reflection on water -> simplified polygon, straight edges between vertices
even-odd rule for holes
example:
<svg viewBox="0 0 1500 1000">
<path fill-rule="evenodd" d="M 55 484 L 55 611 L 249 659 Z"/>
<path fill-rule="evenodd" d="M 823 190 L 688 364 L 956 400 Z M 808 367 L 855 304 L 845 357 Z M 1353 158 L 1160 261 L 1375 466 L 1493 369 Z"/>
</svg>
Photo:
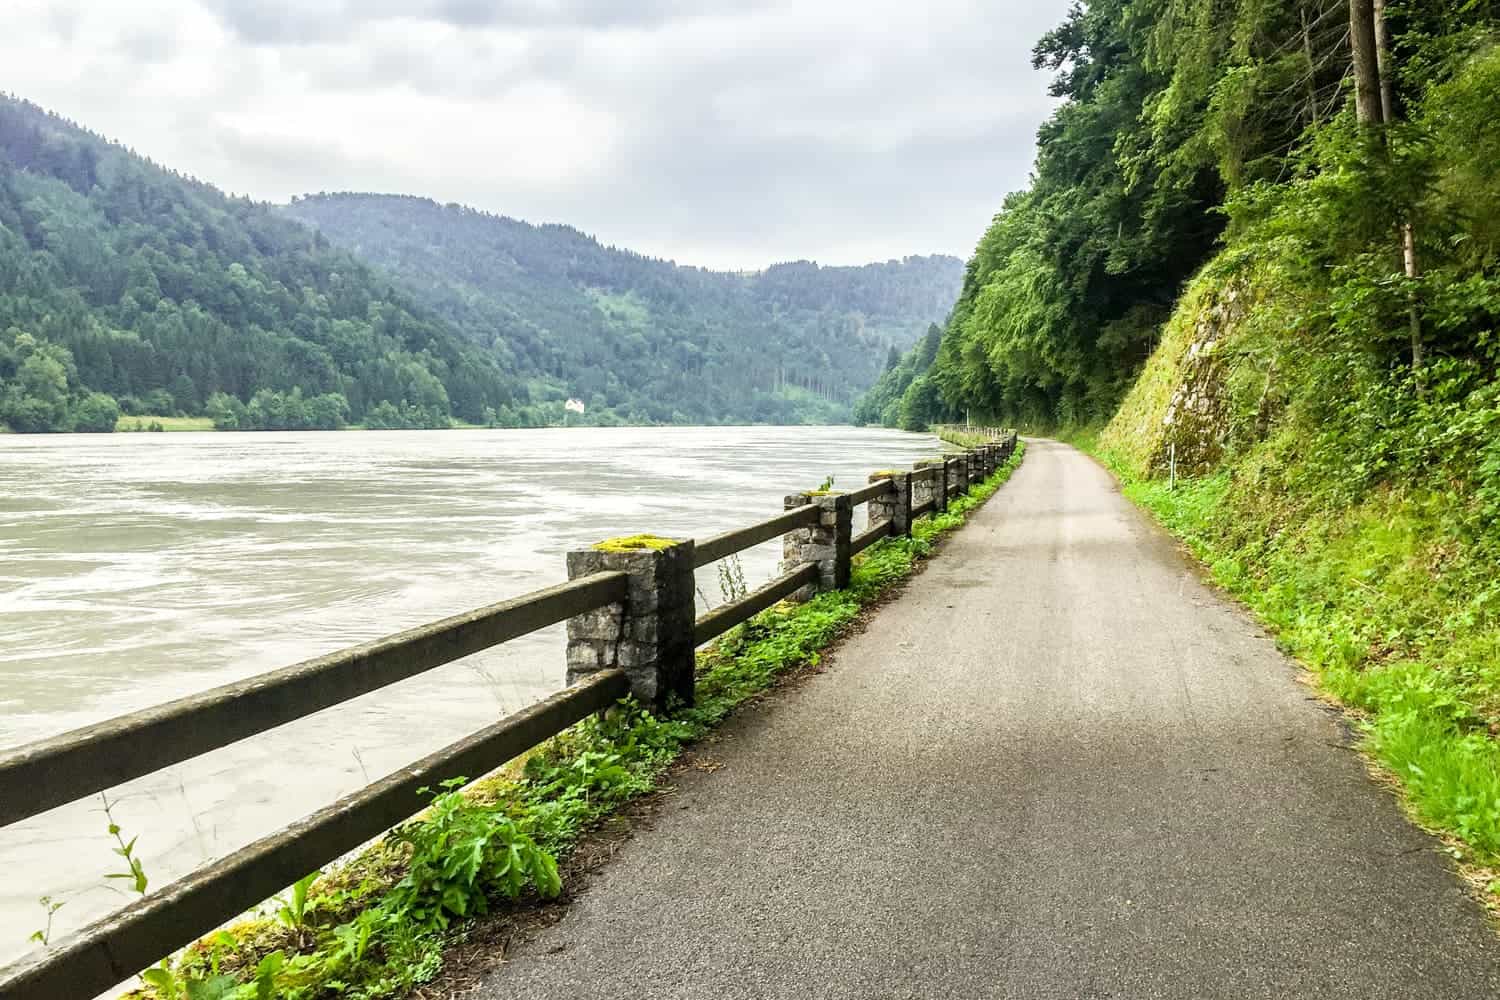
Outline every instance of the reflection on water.
<svg viewBox="0 0 1500 1000">
<path fill-rule="evenodd" d="M 871 470 L 910 462 L 939 448 L 931 436 L 846 428 L 673 428 L 299 434 L 202 434 L 0 437 L 0 747 L 17 745 L 561 581 L 566 550 L 608 536 L 644 531 L 699 538 L 773 515 L 787 492 L 815 486 L 832 473 L 839 487 L 856 488 Z M 554 627 L 121 787 L 116 815 L 138 845 L 156 887 L 562 686 L 561 627 Z M 45 915 L 35 899 L 45 893 L 68 901 L 55 920 L 61 934 L 124 902 L 101 883 L 113 860 L 97 803 L 78 803 L 0 831 L 0 960 L 21 952 Z M 779 543 L 768 543 L 741 556 L 751 587 L 774 573 Z M 707 566 L 699 592 L 717 600 L 717 574 Z"/>
</svg>

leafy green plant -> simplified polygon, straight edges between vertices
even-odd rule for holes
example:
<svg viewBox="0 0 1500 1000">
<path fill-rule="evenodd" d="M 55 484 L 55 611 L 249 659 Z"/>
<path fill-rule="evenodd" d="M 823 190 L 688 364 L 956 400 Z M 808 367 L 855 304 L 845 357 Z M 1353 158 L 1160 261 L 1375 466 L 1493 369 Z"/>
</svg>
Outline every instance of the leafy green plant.
<svg viewBox="0 0 1500 1000">
<path fill-rule="evenodd" d="M 111 850 L 126 862 L 127 871 L 106 874 L 104 878 L 114 880 L 130 880 L 131 890 L 139 894 L 145 894 L 149 881 L 141 862 L 135 853 L 135 847 L 138 837 L 132 837 L 128 842 L 124 839 L 119 825 L 113 815 L 113 806 L 106 794 L 101 792 L 100 798 L 108 823 L 107 827 L 109 835 L 115 839 L 117 846 Z"/>
<path fill-rule="evenodd" d="M 741 599 L 749 590 L 739 554 L 733 554 L 717 562 L 717 569 L 721 596 L 724 602 L 728 603 Z"/>
<path fill-rule="evenodd" d="M 468 779 L 456 778 L 443 782 L 424 818 L 394 830 L 392 839 L 411 848 L 407 874 L 391 891 L 388 909 L 392 916 L 428 929 L 445 929 L 454 917 L 462 918 L 487 912 L 487 890 L 497 890 L 508 898 L 516 898 L 528 884 L 544 897 L 556 896 L 561 888 L 555 860 L 505 814 L 503 807 L 478 804 L 458 791 Z"/>
<path fill-rule="evenodd" d="M 57 901 L 48 895 L 39 896 L 38 903 L 45 909 L 46 921 L 44 927 L 35 931 L 30 935 L 29 940 L 39 943 L 45 947 L 50 944 L 53 923 L 56 912 L 65 905 L 65 901 Z"/>
<path fill-rule="evenodd" d="M 291 897 L 279 899 L 280 905 L 277 910 L 277 918 L 282 924 L 296 933 L 299 943 L 306 941 L 309 931 L 309 918 L 316 906 L 309 906 L 308 896 L 311 885 L 322 874 L 321 870 L 317 870 L 298 880 L 290 889 Z"/>
</svg>

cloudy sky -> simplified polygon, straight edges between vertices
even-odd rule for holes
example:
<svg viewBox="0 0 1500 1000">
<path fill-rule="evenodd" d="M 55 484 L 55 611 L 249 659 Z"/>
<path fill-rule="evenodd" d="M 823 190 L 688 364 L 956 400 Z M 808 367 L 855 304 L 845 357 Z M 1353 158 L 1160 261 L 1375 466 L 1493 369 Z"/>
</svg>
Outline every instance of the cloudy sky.
<svg viewBox="0 0 1500 1000">
<path fill-rule="evenodd" d="M 903 0 L 124 0 L 5 0 L 6 31 L 0 34 L 0 86 L 225 189 L 273 201 L 317 190 L 370 190 L 420 194 L 536 221 L 566 221 L 608 242 L 686 263 L 750 269 L 787 258 L 852 263 L 931 251 L 966 256 L 1006 192 L 1026 183 L 1037 126 L 1050 109 L 1045 75 L 1030 70 L 1029 51 L 1034 40 L 1063 16 L 1067 0 Z"/>
</svg>

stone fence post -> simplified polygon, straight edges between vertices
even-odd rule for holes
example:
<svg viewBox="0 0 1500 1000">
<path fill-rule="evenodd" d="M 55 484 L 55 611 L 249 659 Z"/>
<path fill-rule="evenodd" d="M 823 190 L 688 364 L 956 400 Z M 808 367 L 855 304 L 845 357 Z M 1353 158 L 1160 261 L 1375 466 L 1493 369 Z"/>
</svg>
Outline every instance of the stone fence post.
<svg viewBox="0 0 1500 1000">
<path fill-rule="evenodd" d="M 783 536 L 783 559 L 780 572 L 786 573 L 802 563 L 814 562 L 819 568 L 819 582 L 801 588 L 790 597 L 794 601 L 806 601 L 819 592 L 848 588 L 851 573 L 852 507 L 848 493 L 799 493 L 784 497 L 784 506 L 787 511 L 813 503 L 819 510 L 819 520 L 809 527 L 792 530 Z"/>
<path fill-rule="evenodd" d="M 609 668 L 621 668 L 629 678 L 632 694 L 647 705 L 661 709 L 673 695 L 690 706 L 694 698 L 695 644 L 694 541 L 680 541 L 643 536 L 605 541 L 591 548 L 566 553 L 569 580 L 604 571 L 619 571 L 629 575 L 626 600 L 567 620 L 567 681 L 570 685 L 590 675 Z"/>
<path fill-rule="evenodd" d="M 933 502 L 933 514 L 941 513 L 947 510 L 947 497 L 946 490 L 947 478 L 946 474 L 947 466 L 946 460 L 940 458 L 917 461 L 916 465 L 920 469 L 933 469 L 933 476 L 928 482 L 930 492 L 929 497 Z"/>
<path fill-rule="evenodd" d="M 872 473 L 868 478 L 871 483 L 887 478 L 891 484 L 891 491 L 883 496 L 872 499 L 867 502 L 868 523 L 870 527 L 887 522 L 891 523 L 890 536 L 911 536 L 911 512 L 913 505 L 913 487 L 911 473 L 892 470 Z"/>
</svg>

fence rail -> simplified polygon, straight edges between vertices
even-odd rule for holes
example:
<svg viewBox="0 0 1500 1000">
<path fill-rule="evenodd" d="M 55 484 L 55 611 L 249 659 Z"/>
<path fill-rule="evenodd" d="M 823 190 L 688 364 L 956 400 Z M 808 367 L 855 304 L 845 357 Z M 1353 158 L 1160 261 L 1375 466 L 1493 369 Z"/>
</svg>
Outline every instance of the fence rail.
<svg viewBox="0 0 1500 1000">
<path fill-rule="evenodd" d="M 484 775 L 592 713 L 607 707 L 629 693 L 624 673 L 613 669 L 561 692 L 445 748 L 401 770 L 144 898 L 12 969 L 0 981 L 0 997 L 92 997 L 265 900 L 297 880 L 404 821 L 425 806 L 417 790 L 452 778 Z"/>
<path fill-rule="evenodd" d="M 779 537 L 796 528 L 808 526 L 817 520 L 817 509 L 806 505 L 746 527 L 725 532 L 695 544 L 695 568 L 699 567 L 737 553 L 753 546 Z"/>
<path fill-rule="evenodd" d="M 869 485 L 848 493 L 796 494 L 785 513 L 702 540 L 626 552 L 601 546 L 568 554 L 571 581 L 28 745 L 0 756 L 0 827 L 295 720 L 553 624 L 568 622 L 568 688 L 463 739 L 78 931 L 0 970 L 0 996 L 7 1000 L 88 1000 L 416 814 L 425 805 L 416 790 L 454 778 L 482 776 L 630 693 L 661 705 L 670 692 L 692 698 L 693 649 L 783 600 L 848 585 L 850 559 L 884 537 L 910 533 L 913 519 L 946 508 L 948 498 L 989 474 L 1014 451 L 1015 434 L 907 472 L 877 472 Z M 692 570 L 782 536 L 786 572 L 760 587 L 699 617 L 694 615 Z M 870 504 L 868 530 L 853 536 L 850 511 L 862 502 Z"/>
<path fill-rule="evenodd" d="M 816 582 L 820 572 L 816 563 L 802 563 L 791 571 L 746 594 L 736 601 L 719 606 L 696 620 L 694 627 L 694 644 L 701 645 L 777 603 L 803 587 Z"/>
<path fill-rule="evenodd" d="M 869 528 L 864 532 L 854 537 L 851 542 L 851 554 L 858 554 L 881 539 L 890 536 L 890 522 L 881 522 Z"/>
<path fill-rule="evenodd" d="M 890 478 L 882 478 L 859 490 L 853 491 L 848 494 L 850 504 L 855 506 L 886 495 L 894 488 Z"/>
<path fill-rule="evenodd" d="M 35 743 L 0 757 L 0 827 L 298 719 L 589 610 L 625 599 L 627 577 L 622 573 L 610 573 L 573 581 L 462 614 Z"/>
</svg>

